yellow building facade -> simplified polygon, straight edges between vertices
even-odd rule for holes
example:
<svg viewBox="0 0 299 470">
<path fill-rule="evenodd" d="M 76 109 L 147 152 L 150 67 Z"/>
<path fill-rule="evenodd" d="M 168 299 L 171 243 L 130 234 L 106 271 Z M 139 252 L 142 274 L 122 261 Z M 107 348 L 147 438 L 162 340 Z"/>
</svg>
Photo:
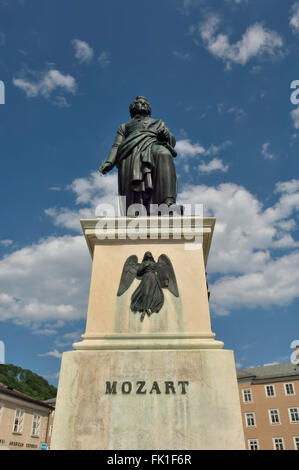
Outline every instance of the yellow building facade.
<svg viewBox="0 0 299 470">
<path fill-rule="evenodd" d="M 241 408 L 246 447 L 249 450 L 299 450 L 299 365 L 289 364 L 279 364 L 241 370 L 237 372 Z"/>
<path fill-rule="evenodd" d="M 50 429 L 52 416 L 54 409 L 50 404 L 37 400 L 31 398 L 0 383 L 0 450 L 39 450 L 42 448 L 49 448 L 50 438 Z"/>
</svg>

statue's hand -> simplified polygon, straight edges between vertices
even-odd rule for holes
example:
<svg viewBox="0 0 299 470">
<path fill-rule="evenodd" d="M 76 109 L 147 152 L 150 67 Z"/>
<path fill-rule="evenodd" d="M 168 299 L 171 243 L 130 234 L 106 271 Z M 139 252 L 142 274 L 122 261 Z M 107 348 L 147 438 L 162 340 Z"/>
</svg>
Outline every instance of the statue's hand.
<svg viewBox="0 0 299 470">
<path fill-rule="evenodd" d="M 106 162 L 102 163 L 99 169 L 99 172 L 104 175 L 105 174 L 111 170 L 113 166 L 114 165 L 110 162 Z"/>
<path fill-rule="evenodd" d="M 163 142 L 167 142 L 169 139 L 169 133 L 167 129 L 165 128 L 162 129 L 158 132 L 157 137 L 158 141 Z"/>
</svg>

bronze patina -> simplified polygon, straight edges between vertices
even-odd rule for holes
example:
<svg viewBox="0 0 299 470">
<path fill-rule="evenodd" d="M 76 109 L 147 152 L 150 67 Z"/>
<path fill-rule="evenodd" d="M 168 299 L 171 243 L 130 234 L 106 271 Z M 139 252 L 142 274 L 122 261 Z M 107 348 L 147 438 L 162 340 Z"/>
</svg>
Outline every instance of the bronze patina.
<svg viewBox="0 0 299 470">
<path fill-rule="evenodd" d="M 116 166 L 118 170 L 118 195 L 125 197 L 125 207 L 123 211 L 126 215 L 129 207 L 133 204 L 142 204 L 149 215 L 151 205 L 164 205 L 175 207 L 177 192 L 177 178 L 173 159 L 177 155 L 174 149 L 176 143 L 175 138 L 162 120 L 151 118 L 151 105 L 144 96 L 137 96 L 130 106 L 131 120 L 119 126 L 117 132 L 113 146 L 106 160 L 99 168 L 100 174 L 105 174 Z"/>
</svg>

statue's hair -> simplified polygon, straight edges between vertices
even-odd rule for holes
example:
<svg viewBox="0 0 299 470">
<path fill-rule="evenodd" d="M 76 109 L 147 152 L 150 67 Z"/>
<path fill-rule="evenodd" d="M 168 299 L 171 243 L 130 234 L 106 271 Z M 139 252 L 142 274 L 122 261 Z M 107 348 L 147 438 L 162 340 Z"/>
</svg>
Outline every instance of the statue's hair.
<svg viewBox="0 0 299 470">
<path fill-rule="evenodd" d="M 139 99 L 144 99 L 146 102 L 148 106 L 148 114 L 150 117 L 151 113 L 151 108 L 150 104 L 147 99 L 143 96 L 137 96 L 133 102 L 130 105 L 129 112 L 130 110 L 130 116 L 133 118 L 135 116 L 136 112 L 136 104 Z"/>
</svg>

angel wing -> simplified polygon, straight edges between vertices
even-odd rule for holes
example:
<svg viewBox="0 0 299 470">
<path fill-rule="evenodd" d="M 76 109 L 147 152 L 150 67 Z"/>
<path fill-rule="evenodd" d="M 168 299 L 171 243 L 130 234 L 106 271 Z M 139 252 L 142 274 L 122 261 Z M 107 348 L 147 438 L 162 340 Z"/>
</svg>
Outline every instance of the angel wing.
<svg viewBox="0 0 299 470">
<path fill-rule="evenodd" d="M 163 254 L 159 256 L 157 264 L 157 269 L 158 275 L 161 285 L 161 287 L 167 287 L 172 294 L 177 297 L 179 297 L 179 293 L 178 289 L 175 275 L 173 267 L 171 262 L 167 255 Z"/>
<path fill-rule="evenodd" d="M 136 276 L 139 265 L 138 263 L 138 259 L 136 255 L 130 255 L 132 256 L 128 257 L 124 265 L 118 290 L 117 295 L 118 296 L 120 296 L 129 288 Z"/>
</svg>

